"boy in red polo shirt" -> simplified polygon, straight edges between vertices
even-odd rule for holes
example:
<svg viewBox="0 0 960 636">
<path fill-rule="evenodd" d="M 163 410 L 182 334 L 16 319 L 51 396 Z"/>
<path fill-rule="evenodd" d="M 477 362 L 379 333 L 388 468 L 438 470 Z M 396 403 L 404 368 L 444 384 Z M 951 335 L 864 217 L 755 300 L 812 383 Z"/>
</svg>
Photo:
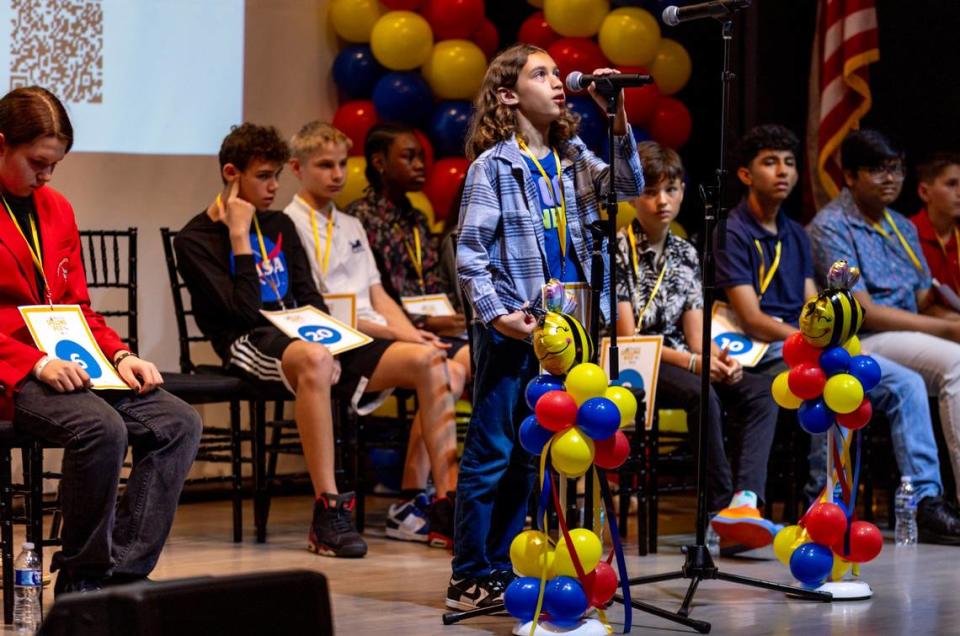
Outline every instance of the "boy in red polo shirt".
<svg viewBox="0 0 960 636">
<path fill-rule="evenodd" d="M 917 166 L 918 180 L 918 195 L 924 203 L 924 208 L 910 220 L 917 226 L 922 249 L 934 280 L 934 286 L 938 291 L 938 298 L 942 303 L 956 311 L 960 311 L 960 299 L 955 295 L 960 293 L 960 261 L 958 257 L 958 244 L 960 240 L 960 153 L 937 153 Z"/>
</svg>

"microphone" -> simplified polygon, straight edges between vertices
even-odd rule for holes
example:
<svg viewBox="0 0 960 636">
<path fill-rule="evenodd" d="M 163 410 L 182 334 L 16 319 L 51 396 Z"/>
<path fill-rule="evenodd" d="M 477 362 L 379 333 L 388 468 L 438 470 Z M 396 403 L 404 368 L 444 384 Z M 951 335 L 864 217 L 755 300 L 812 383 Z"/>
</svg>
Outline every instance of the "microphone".
<svg viewBox="0 0 960 636">
<path fill-rule="evenodd" d="M 730 18 L 734 12 L 749 7 L 751 3 L 750 0 L 714 0 L 707 2 L 679 7 L 675 6 L 667 6 L 662 13 L 662 21 L 669 26 L 676 26 L 683 22 L 711 17 L 716 18 Z"/>
<path fill-rule="evenodd" d="M 607 85 L 618 91 L 623 88 L 643 86 L 654 82 L 652 76 L 643 74 L 627 74 L 623 73 L 600 76 L 585 74 L 578 71 L 574 71 L 567 75 L 565 84 L 568 89 L 572 91 L 577 91 L 584 90 L 590 86 L 590 84 L 596 82 L 599 88 L 601 84 Z"/>
</svg>

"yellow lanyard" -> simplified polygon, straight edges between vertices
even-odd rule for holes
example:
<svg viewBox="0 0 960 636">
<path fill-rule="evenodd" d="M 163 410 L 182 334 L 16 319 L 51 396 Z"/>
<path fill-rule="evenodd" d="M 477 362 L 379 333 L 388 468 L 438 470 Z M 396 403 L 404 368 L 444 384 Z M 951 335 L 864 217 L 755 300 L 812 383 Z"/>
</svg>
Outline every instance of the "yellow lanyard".
<svg viewBox="0 0 960 636">
<path fill-rule="evenodd" d="M 950 258 L 947 249 L 946 244 L 937 236 L 937 240 L 943 254 L 947 266 L 949 266 L 949 262 Z M 960 250 L 960 229 L 954 226 L 953 230 L 956 249 Z M 958 268 L 960 268 L 960 260 L 958 260 Z"/>
<path fill-rule="evenodd" d="M 560 204 L 559 213 L 556 220 L 560 244 L 561 256 L 565 261 L 566 243 L 566 215 L 565 198 L 562 185 L 562 171 L 559 156 L 556 150 L 552 148 L 552 153 L 554 158 L 558 180 L 560 184 L 560 189 L 559 198 L 554 190 L 553 185 L 541 163 L 533 154 L 522 139 L 518 138 L 517 141 L 520 148 L 533 162 L 537 168 L 550 191 L 555 202 L 559 200 Z"/>
<path fill-rule="evenodd" d="M 898 228 L 888 210 L 884 210 L 884 217 L 890 225 L 913 264 L 918 271 L 923 271 L 923 267 L 916 254 Z M 880 223 L 874 223 L 873 227 L 885 237 L 889 239 L 889 235 L 884 229 Z"/>
<path fill-rule="evenodd" d="M 419 284 L 422 294 L 426 294 L 423 270 L 423 257 L 421 239 L 419 229 L 416 225 L 413 229 L 414 237 L 414 246 L 410 245 L 409 241 L 404 240 L 404 244 L 418 277 Z"/>
<path fill-rule="evenodd" d="M 774 259 L 768 272 L 766 269 L 765 258 L 761 244 L 759 240 L 755 238 L 754 242 L 760 258 L 759 273 L 760 292 L 758 297 L 761 299 L 770 285 L 775 274 L 779 266 L 781 258 L 782 243 L 778 240 L 776 246 Z"/>
<path fill-rule="evenodd" d="M 323 255 L 321 259 L 319 234 L 318 225 L 316 219 L 316 211 L 304 200 L 300 197 L 298 197 L 303 204 L 309 209 L 316 257 L 318 265 L 321 270 L 322 276 L 325 277 L 328 271 L 334 226 L 334 212 L 331 207 L 327 221 L 325 246 Z"/>
<path fill-rule="evenodd" d="M 31 256 L 32 261 L 44 284 L 44 292 L 49 304 L 52 304 L 52 294 L 43 268 L 41 247 L 37 230 L 36 223 L 33 216 L 29 216 L 32 241 L 28 240 L 16 218 L 5 197 L 2 197 L 3 203 L 8 213 L 11 220 L 19 233 L 24 240 Z"/>
<path fill-rule="evenodd" d="M 281 308 L 285 310 L 285 306 L 277 285 L 270 275 L 266 273 L 266 268 L 270 267 L 272 271 L 272 263 L 269 262 L 269 258 L 262 232 L 258 220 L 256 211 L 254 211 L 253 220 L 257 236 L 259 249 L 261 254 L 261 263 L 260 267 L 266 281 L 274 293 Z M 274 271 L 273 276 L 278 276 Z"/>
<path fill-rule="evenodd" d="M 660 288 L 666 272 L 668 268 L 668 259 L 664 256 L 664 263 L 647 301 L 642 310 L 638 312 L 635 329 L 640 332 L 642 325 L 642 320 L 651 306 Z M 632 261 L 636 281 L 639 286 L 640 279 L 639 258 L 637 252 L 636 243 L 636 237 L 631 224 L 627 229 L 628 238 L 631 248 Z M 663 248 L 666 250 L 666 243 Z"/>
</svg>

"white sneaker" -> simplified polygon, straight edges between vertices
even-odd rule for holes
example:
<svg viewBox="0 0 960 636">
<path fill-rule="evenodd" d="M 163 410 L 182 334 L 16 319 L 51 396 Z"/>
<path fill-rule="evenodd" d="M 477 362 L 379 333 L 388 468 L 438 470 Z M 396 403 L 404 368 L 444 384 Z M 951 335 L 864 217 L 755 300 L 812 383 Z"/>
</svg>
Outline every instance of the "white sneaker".
<svg viewBox="0 0 960 636">
<path fill-rule="evenodd" d="M 429 519 L 429 499 L 424 492 L 409 501 L 403 503 L 391 505 L 388 510 L 385 533 L 387 537 L 398 540 L 427 543 L 429 539 L 430 526 Z"/>
</svg>

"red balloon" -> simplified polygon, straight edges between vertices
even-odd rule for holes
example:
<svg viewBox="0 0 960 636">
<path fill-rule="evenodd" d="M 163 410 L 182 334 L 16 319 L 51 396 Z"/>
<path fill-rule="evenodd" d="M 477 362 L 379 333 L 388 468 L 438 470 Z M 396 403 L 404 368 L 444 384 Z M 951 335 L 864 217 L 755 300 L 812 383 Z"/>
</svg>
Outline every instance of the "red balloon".
<svg viewBox="0 0 960 636">
<path fill-rule="evenodd" d="M 793 367 L 805 362 L 814 363 L 818 364 L 822 350 L 809 344 L 799 331 L 790 335 L 784 342 L 782 352 L 784 360 L 788 366 Z"/>
<path fill-rule="evenodd" d="M 787 380 L 788 386 L 791 392 L 798 397 L 804 400 L 811 400 L 818 397 L 822 394 L 827 379 L 826 375 L 819 365 L 820 364 L 806 362 L 797 366 L 790 370 Z"/>
<path fill-rule="evenodd" d="M 422 15 L 429 23 L 433 31 L 435 41 L 450 39 L 469 39 L 484 18 L 484 0 L 427 0 L 422 11 Z"/>
<path fill-rule="evenodd" d="M 660 97 L 657 104 L 649 129 L 652 137 L 657 142 L 670 148 L 677 149 L 684 145 L 690 136 L 692 128 L 692 119 L 688 110 L 683 103 L 673 97 Z"/>
<path fill-rule="evenodd" d="M 838 541 L 842 540 L 847 527 L 848 520 L 842 509 L 835 503 L 822 502 L 813 506 L 806 514 L 803 519 L 804 527 L 814 542 L 827 546 L 833 545 Z"/>
<path fill-rule="evenodd" d="M 877 526 L 869 522 L 858 520 L 851 523 L 850 536 L 850 554 L 844 554 L 844 538 L 833 544 L 832 551 L 843 558 L 854 563 L 865 563 L 874 559 L 882 551 L 883 538 Z"/>
<path fill-rule="evenodd" d="M 493 22 L 485 17 L 471 37 L 471 39 L 484 53 L 488 60 L 492 58 L 499 48 L 499 34 Z"/>
<path fill-rule="evenodd" d="M 458 214 L 452 208 L 466 176 L 469 161 L 464 158 L 449 157 L 437 161 L 432 171 L 428 175 L 423 191 L 433 205 L 435 219 L 438 221 L 446 219 L 449 214 Z"/>
<path fill-rule="evenodd" d="M 588 601 L 591 606 L 599 608 L 605 607 L 610 601 L 617 590 L 618 582 L 616 573 L 612 567 L 604 561 L 600 561 L 594 570 L 586 575 L 584 582 L 584 589 L 587 595 Z"/>
<path fill-rule="evenodd" d="M 644 86 L 625 89 L 624 93 L 626 114 L 630 123 L 635 127 L 647 127 L 653 118 L 658 100 L 661 94 L 655 82 Z M 618 68 L 622 73 L 635 74 L 648 74 L 649 70 L 643 67 L 622 66 Z"/>
<path fill-rule="evenodd" d="M 630 452 L 630 446 L 629 441 L 624 433 L 618 430 L 611 436 L 605 439 L 594 442 L 595 450 L 594 462 L 598 467 L 610 470 L 618 468 L 624 463 L 629 456 Z"/>
<path fill-rule="evenodd" d="M 419 142 L 424 152 L 424 163 L 425 173 L 429 175 L 434 166 L 434 151 L 431 143 L 427 135 L 418 129 L 414 129 L 413 133 Z"/>
<path fill-rule="evenodd" d="M 555 42 L 561 39 L 560 35 L 553 31 L 547 22 L 542 11 L 537 11 L 528 17 L 521 25 L 517 38 L 518 42 L 529 44 L 539 47 L 546 50 Z"/>
<path fill-rule="evenodd" d="M 544 394 L 536 403 L 535 414 L 540 425 L 549 430 L 556 432 L 566 429 L 573 425 L 576 421 L 577 405 L 573 397 L 565 391 L 555 390 Z"/>
<path fill-rule="evenodd" d="M 417 11 L 423 3 L 424 0 L 380 0 L 383 5 L 392 10 L 396 10 Z"/>
<path fill-rule="evenodd" d="M 548 53 L 556 63 L 563 77 L 573 71 L 578 71 L 589 74 L 598 68 L 608 67 L 609 64 L 598 44 L 591 39 L 585 38 L 572 37 L 558 40 L 548 47 Z"/>
<path fill-rule="evenodd" d="M 366 100 L 357 100 L 344 103 L 336 111 L 333 118 L 332 125 L 352 140 L 351 155 L 363 155 L 364 144 L 367 133 L 371 127 L 377 123 L 378 117 L 372 101 Z"/>
<path fill-rule="evenodd" d="M 851 430 L 857 430 L 866 426 L 869 422 L 872 416 L 872 405 L 868 396 L 864 398 L 859 407 L 850 413 L 844 414 L 836 414 L 836 421 L 842 426 Z"/>
</svg>

